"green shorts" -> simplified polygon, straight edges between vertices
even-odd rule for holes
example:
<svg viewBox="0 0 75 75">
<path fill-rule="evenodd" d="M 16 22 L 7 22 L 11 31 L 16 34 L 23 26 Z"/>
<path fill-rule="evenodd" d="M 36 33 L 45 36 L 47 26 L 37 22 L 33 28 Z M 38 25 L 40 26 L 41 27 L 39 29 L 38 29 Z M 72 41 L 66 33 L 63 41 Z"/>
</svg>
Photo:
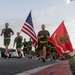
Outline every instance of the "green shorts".
<svg viewBox="0 0 75 75">
<path fill-rule="evenodd" d="M 51 51 L 51 48 L 49 47 L 47 47 L 47 51 Z"/>
<path fill-rule="evenodd" d="M 4 39 L 4 46 L 11 44 L 10 43 L 10 39 Z"/>
<path fill-rule="evenodd" d="M 55 48 L 51 48 L 51 53 L 56 51 Z"/>
<path fill-rule="evenodd" d="M 23 48 L 23 52 L 24 52 L 28 53 L 28 48 Z"/>
<path fill-rule="evenodd" d="M 22 46 L 21 42 L 20 44 L 16 44 L 16 48 L 21 48 Z"/>
<path fill-rule="evenodd" d="M 28 51 L 31 51 L 32 49 L 32 47 L 28 47 Z"/>
<path fill-rule="evenodd" d="M 39 49 L 42 50 L 45 45 L 46 49 L 48 44 L 47 42 L 45 43 L 40 43 L 39 45 Z"/>
</svg>

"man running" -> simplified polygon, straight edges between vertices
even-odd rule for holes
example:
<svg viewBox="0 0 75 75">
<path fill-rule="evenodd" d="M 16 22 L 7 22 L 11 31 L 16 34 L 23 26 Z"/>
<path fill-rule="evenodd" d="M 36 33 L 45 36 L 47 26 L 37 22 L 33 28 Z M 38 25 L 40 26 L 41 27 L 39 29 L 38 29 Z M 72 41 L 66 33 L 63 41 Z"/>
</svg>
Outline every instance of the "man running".
<svg viewBox="0 0 75 75">
<path fill-rule="evenodd" d="M 9 24 L 9 23 L 5 23 L 5 28 L 3 30 L 2 28 L 1 37 L 4 33 L 4 41 L 5 51 L 4 55 L 5 59 L 7 57 L 9 57 L 10 53 L 9 55 L 9 51 L 8 47 L 10 43 L 11 36 L 15 34 L 14 33 L 12 29 L 10 28 L 8 28 Z"/>
<path fill-rule="evenodd" d="M 13 47 L 14 47 L 16 43 L 17 54 L 18 52 L 18 57 L 21 58 L 22 57 L 21 50 L 23 37 L 19 35 L 21 34 L 18 32 L 17 31 L 17 36 L 14 41 Z"/>
<path fill-rule="evenodd" d="M 42 53 L 43 59 L 42 57 L 43 62 L 45 62 L 46 56 L 46 49 L 48 44 L 48 40 L 50 35 L 49 31 L 45 30 L 45 25 L 43 23 L 41 27 L 43 29 L 39 31 L 37 37 L 38 35 L 39 45 L 37 46 L 41 46 L 39 47 L 41 51 L 42 49 Z"/>
<path fill-rule="evenodd" d="M 24 57 L 28 58 L 28 41 L 27 43 L 26 38 L 24 38 L 23 47 L 23 51 Z"/>
<path fill-rule="evenodd" d="M 32 43 L 31 38 L 29 38 L 28 45 L 28 50 L 29 58 L 32 58 L 32 53 L 31 55 L 32 49 Z"/>
</svg>

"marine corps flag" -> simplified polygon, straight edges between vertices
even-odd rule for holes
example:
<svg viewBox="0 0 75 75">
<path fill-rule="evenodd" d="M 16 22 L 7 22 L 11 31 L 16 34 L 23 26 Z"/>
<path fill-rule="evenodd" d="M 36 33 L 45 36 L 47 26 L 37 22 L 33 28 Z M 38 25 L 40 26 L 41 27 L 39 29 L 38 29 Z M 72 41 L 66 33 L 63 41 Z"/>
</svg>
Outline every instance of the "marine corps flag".
<svg viewBox="0 0 75 75">
<path fill-rule="evenodd" d="M 66 53 L 72 52 L 73 50 L 72 45 L 70 41 L 70 39 L 68 33 L 64 24 L 64 21 L 63 21 L 53 34 L 50 38 L 49 41 L 50 39 L 50 43 L 51 41 L 54 45 L 58 53 L 62 55 Z"/>
</svg>

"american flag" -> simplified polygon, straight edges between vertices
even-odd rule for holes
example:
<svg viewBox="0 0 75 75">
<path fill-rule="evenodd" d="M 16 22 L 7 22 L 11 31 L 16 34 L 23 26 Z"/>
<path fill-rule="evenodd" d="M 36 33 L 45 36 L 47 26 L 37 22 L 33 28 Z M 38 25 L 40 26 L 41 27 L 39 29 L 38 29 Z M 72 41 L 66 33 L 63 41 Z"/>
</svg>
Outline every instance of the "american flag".
<svg viewBox="0 0 75 75">
<path fill-rule="evenodd" d="M 38 43 L 35 31 L 34 32 L 34 28 L 32 20 L 31 11 L 30 12 L 21 30 L 21 31 L 25 33 L 31 38 L 33 42 L 33 45 L 36 49 L 38 47 Z"/>
</svg>

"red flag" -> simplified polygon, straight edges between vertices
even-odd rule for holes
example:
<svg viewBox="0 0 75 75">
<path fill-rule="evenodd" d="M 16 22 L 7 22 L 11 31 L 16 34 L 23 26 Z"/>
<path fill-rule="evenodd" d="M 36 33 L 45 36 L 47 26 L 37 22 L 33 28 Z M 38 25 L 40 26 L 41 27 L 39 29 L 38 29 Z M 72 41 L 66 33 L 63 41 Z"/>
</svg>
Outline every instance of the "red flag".
<svg viewBox="0 0 75 75">
<path fill-rule="evenodd" d="M 55 47 L 58 52 L 58 53 L 62 55 L 63 54 L 68 53 L 73 51 L 72 45 L 70 41 L 70 39 L 68 33 L 64 24 L 64 21 L 63 21 L 53 34 L 50 38 L 49 40 L 53 43 Z"/>
<path fill-rule="evenodd" d="M 30 37 L 31 37 L 31 38 L 33 41 L 33 45 L 36 49 L 38 47 L 38 43 L 35 31 L 34 30 L 33 22 L 32 21 L 31 12 L 30 12 L 21 30 L 21 31 L 25 33 Z"/>
</svg>

